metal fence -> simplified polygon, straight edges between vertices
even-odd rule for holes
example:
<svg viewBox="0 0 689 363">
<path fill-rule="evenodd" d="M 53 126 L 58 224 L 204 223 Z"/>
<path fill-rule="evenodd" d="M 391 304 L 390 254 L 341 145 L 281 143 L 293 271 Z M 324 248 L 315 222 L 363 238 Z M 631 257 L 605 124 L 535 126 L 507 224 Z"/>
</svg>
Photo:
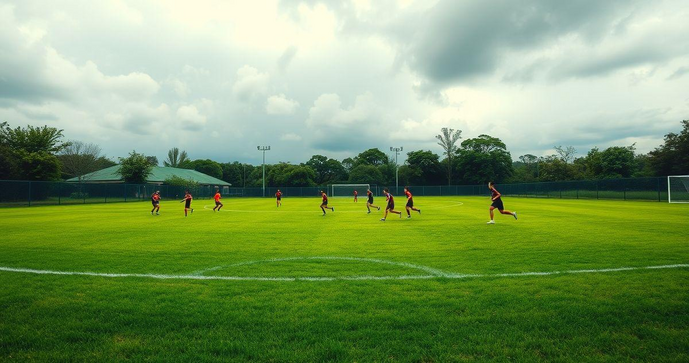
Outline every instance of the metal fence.
<svg viewBox="0 0 689 363">
<path fill-rule="evenodd" d="M 148 201 L 154 191 L 159 190 L 163 199 L 182 199 L 185 187 L 151 184 L 124 184 L 48 182 L 24 181 L 0 181 L 0 206 L 25 206 Z M 609 179 L 601 180 L 507 184 L 497 185 L 497 189 L 505 196 L 548 198 L 644 200 L 655 201 L 667 201 L 667 177 L 649 178 Z M 411 186 L 412 193 L 416 196 L 484 196 L 490 194 L 486 185 L 457 185 L 455 186 Z M 285 197 L 319 197 L 320 190 L 327 190 L 327 186 L 319 187 L 266 187 L 265 197 L 273 197 L 279 188 Z M 261 187 L 240 188 L 234 187 L 220 189 L 224 197 L 262 197 L 264 193 Z M 211 198 L 215 191 L 215 186 L 201 186 L 189 189 L 196 199 Z M 402 195 L 403 188 L 390 187 L 391 192 L 395 195 Z M 371 187 L 375 195 L 381 195 L 383 187 Z M 365 199 L 365 191 L 361 190 L 358 195 Z"/>
</svg>

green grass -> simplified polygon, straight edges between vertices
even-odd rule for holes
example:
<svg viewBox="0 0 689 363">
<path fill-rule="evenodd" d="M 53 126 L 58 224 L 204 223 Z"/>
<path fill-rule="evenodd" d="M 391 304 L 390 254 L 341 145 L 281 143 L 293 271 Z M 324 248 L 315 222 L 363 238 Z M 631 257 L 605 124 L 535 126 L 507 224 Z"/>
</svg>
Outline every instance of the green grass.
<svg viewBox="0 0 689 363">
<path fill-rule="evenodd" d="M 449 274 L 493 274 L 689 264 L 689 206 L 652 202 L 504 198 L 507 208 L 519 211 L 520 220 L 496 214 L 496 225 L 486 225 L 488 198 L 456 197 L 417 197 L 416 203 L 424 213 L 403 221 L 394 216 L 380 223 L 381 211 L 366 215 L 365 204 L 337 198 L 330 199 L 335 212 L 321 217 L 317 199 L 286 199 L 279 210 L 269 199 L 226 199 L 225 212 L 215 213 L 203 207 L 212 201 L 195 200 L 195 213 L 186 219 L 178 202 L 163 202 L 161 216 L 151 216 L 148 203 L 121 203 L 1 209 L 0 266 L 43 270 L 89 272 L 287 278 L 303 279 L 294 281 L 244 281 L 48 275 L 0 271 L 0 360 L 55 360 L 316 361 L 460 361 L 464 360 L 571 361 L 689 361 L 689 268 L 539 276 L 397 279 L 401 276 L 428 276 L 434 269 Z M 364 276 L 393 278 L 386 280 L 341 280 Z M 315 277 L 330 278 L 324 281 L 302 280 Z"/>
</svg>

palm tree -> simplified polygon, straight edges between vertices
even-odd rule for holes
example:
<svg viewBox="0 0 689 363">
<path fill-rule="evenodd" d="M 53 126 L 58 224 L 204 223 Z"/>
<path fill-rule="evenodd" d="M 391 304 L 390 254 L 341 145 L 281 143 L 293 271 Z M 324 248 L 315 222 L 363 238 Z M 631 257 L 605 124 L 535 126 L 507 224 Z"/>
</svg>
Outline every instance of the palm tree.
<svg viewBox="0 0 689 363">
<path fill-rule="evenodd" d="M 189 162 L 189 159 L 185 150 L 180 152 L 176 146 L 168 151 L 168 157 L 164 162 L 164 166 L 169 167 L 180 167 Z"/>
<path fill-rule="evenodd" d="M 448 185 L 451 185 L 452 165 L 452 155 L 456 152 L 457 148 L 456 144 L 459 139 L 461 139 L 462 130 L 456 130 L 449 128 L 441 128 L 441 134 L 435 137 L 439 140 L 438 144 L 444 149 L 444 154 L 447 155 L 447 167 Z"/>
</svg>

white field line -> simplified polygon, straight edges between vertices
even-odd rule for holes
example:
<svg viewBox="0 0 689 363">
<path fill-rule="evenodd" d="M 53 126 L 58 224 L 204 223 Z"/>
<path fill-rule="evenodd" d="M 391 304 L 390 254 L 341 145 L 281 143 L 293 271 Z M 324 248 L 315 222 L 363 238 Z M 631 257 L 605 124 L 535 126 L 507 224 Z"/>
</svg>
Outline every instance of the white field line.
<svg viewBox="0 0 689 363">
<path fill-rule="evenodd" d="M 251 261 L 247 261 L 234 264 L 213 267 L 208 269 L 192 272 L 191 275 L 202 275 L 207 272 L 216 271 L 225 268 L 259 264 L 280 262 L 289 261 L 312 260 L 331 260 L 352 261 L 385 264 L 396 266 L 406 267 L 423 271 L 433 276 L 440 277 L 445 277 L 453 274 L 441 270 L 430 268 L 430 267 L 403 262 L 398 262 L 368 258 L 344 257 L 329 256 L 314 256 L 310 257 L 301 257 L 279 258 Z"/>
<path fill-rule="evenodd" d="M 22 268 L 0 267 L 0 271 L 18 273 L 49 275 L 87 276 L 113 278 L 137 278 L 164 279 L 193 280 L 218 280 L 241 281 L 339 281 L 396 280 L 441 279 L 445 278 L 450 279 L 487 278 L 544 276 L 568 274 L 601 273 L 629 271 L 688 268 L 689 264 L 675 264 L 671 265 L 665 265 L 638 267 L 628 267 L 597 269 L 555 271 L 547 272 L 533 272 L 490 274 L 452 274 L 444 276 L 430 275 L 375 276 L 366 276 L 318 277 L 261 277 L 184 275 L 125 273 L 105 273 L 66 271 L 41 270 Z"/>
<path fill-rule="evenodd" d="M 292 210 L 284 211 L 280 208 L 265 210 L 235 209 L 229 209 L 223 206 L 221 212 L 251 213 L 294 213 L 317 214 L 322 214 L 322 210 L 321 212 L 317 205 L 313 210 L 300 210 L 296 211 Z M 422 208 L 425 210 L 433 210 L 449 208 L 465 205 L 463 202 L 450 202 L 452 204 L 438 207 L 430 207 Z M 365 214 L 367 211 L 364 202 L 361 211 L 343 210 L 339 210 L 335 212 L 327 212 L 330 213 L 354 213 Z M 212 210 L 213 205 L 204 205 L 204 210 Z"/>
</svg>

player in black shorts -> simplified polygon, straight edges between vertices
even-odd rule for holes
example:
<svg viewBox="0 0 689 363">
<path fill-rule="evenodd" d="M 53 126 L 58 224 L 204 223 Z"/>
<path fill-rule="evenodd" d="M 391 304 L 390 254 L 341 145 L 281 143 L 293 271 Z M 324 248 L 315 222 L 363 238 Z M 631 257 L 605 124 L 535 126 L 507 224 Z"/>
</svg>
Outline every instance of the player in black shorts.
<svg viewBox="0 0 689 363">
<path fill-rule="evenodd" d="M 373 208 L 377 208 L 377 210 L 380 210 L 380 207 L 378 206 L 373 205 L 374 201 L 373 194 L 369 188 L 367 191 L 367 198 L 368 196 L 367 205 L 368 214 L 372 213 L 371 212 L 370 208 L 373 207 Z"/>
<path fill-rule="evenodd" d="M 504 209 L 503 203 L 501 199 L 501 194 L 497 191 L 493 182 L 489 182 L 488 186 L 491 192 L 491 197 L 492 203 L 490 209 L 490 221 L 486 224 L 494 224 L 494 209 L 498 209 L 501 214 L 512 215 L 516 221 L 517 217 L 517 213 Z"/>
<path fill-rule="evenodd" d="M 387 188 L 384 188 L 384 193 L 386 197 L 387 202 L 387 206 L 386 206 L 384 218 L 381 219 L 381 221 L 385 221 L 389 212 L 395 214 L 402 216 L 401 212 L 397 211 L 394 210 L 394 198 Z"/>
<path fill-rule="evenodd" d="M 188 214 L 188 212 L 193 213 L 193 208 L 191 208 L 192 196 L 188 190 L 186 190 L 184 199 L 182 201 L 180 201 L 185 203 L 185 210 L 184 208 L 185 218 Z"/>
<path fill-rule="evenodd" d="M 155 211 L 156 215 L 159 215 L 160 205 L 160 196 L 159 191 L 157 191 L 152 194 L 151 199 L 152 204 L 153 208 L 151 211 L 151 215 L 153 215 Z"/>
<path fill-rule="evenodd" d="M 408 215 L 407 219 L 411 218 L 410 210 L 416 211 L 420 214 L 421 214 L 421 210 L 417 208 L 414 207 L 413 198 L 413 196 L 410 191 L 408 186 L 405 186 L 404 191 L 407 198 L 406 210 Z"/>
<path fill-rule="evenodd" d="M 321 190 L 322 199 L 322 203 L 320 206 L 323 212 L 323 216 L 327 215 L 326 214 L 325 209 L 332 209 L 330 210 L 334 212 L 334 207 L 328 207 L 328 198 L 325 192 Z"/>
</svg>

